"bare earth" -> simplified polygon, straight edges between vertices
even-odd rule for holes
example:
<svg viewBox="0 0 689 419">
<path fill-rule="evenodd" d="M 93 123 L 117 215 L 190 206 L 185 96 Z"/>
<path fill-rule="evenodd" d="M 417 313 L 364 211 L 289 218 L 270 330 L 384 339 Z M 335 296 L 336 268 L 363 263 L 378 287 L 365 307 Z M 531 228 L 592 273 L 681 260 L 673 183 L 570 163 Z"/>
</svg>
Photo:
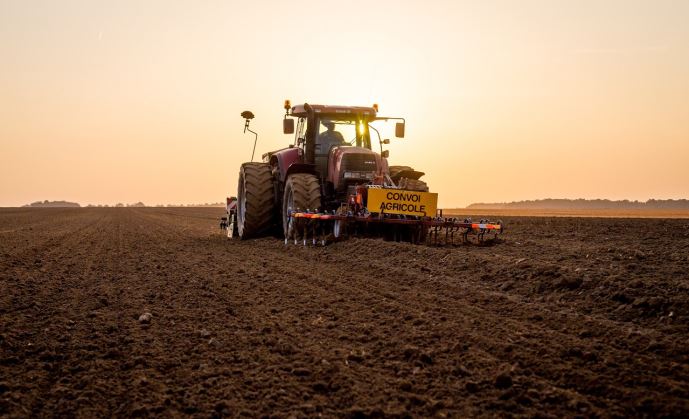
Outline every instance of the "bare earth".
<svg viewBox="0 0 689 419">
<path fill-rule="evenodd" d="M 592 417 L 689 416 L 689 220 L 503 217 L 509 228 L 504 243 L 489 247 L 434 248 L 364 239 L 346 241 L 323 248 L 284 246 L 280 240 L 230 241 L 216 229 L 221 208 L 157 209 L 0 209 L 0 417 L 63 416 L 86 417 L 177 416 L 349 416 L 354 417 L 483 416 Z M 153 314 L 149 323 L 138 320 L 146 311 Z"/>
<path fill-rule="evenodd" d="M 642 210 L 606 209 L 585 210 L 577 209 L 516 209 L 512 208 L 508 209 L 472 209 L 461 208 L 457 209 L 444 209 L 444 216 L 479 216 L 483 215 L 502 216 L 558 217 L 583 217 L 587 218 L 591 217 L 600 218 L 640 218 L 685 219 L 689 218 L 689 210 L 673 209 L 675 210 L 650 210 L 646 209 Z"/>
</svg>

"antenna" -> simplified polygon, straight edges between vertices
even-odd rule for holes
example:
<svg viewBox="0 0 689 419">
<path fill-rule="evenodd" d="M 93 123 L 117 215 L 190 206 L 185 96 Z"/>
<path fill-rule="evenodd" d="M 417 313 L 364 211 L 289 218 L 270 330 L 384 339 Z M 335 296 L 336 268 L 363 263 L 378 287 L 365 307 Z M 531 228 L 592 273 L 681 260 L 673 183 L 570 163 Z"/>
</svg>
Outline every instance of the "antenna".
<svg viewBox="0 0 689 419">
<path fill-rule="evenodd" d="M 253 113 L 252 112 L 247 110 L 241 113 L 241 117 L 245 119 L 244 132 L 245 133 L 248 131 L 254 134 L 255 138 L 255 139 L 252 152 L 251 160 L 253 163 L 257 139 L 258 134 L 250 129 L 249 127 L 251 119 L 255 117 Z"/>
</svg>

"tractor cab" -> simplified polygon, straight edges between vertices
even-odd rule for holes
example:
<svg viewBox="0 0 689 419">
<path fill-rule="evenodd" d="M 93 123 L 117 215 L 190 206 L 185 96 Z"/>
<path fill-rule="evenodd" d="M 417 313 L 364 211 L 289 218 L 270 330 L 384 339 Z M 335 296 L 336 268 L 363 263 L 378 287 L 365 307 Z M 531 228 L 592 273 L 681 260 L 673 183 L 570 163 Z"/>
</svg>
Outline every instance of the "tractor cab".
<svg viewBox="0 0 689 419">
<path fill-rule="evenodd" d="M 372 154 L 370 137 L 368 133 L 368 125 L 359 118 L 345 119 L 325 115 L 317 119 L 318 131 L 314 140 L 314 163 L 318 172 L 322 178 L 329 178 L 330 169 L 332 165 L 336 163 L 332 158 L 338 154 L 355 152 L 358 149 L 358 153 Z M 331 181 L 334 179 L 327 179 Z"/>
<path fill-rule="evenodd" d="M 302 148 L 305 163 L 312 164 L 318 177 L 325 186 L 334 192 L 345 193 L 348 185 L 359 183 L 370 183 L 381 182 L 388 165 L 380 155 L 372 150 L 371 131 L 369 123 L 377 119 L 375 107 L 357 107 L 302 104 L 289 108 L 285 118 L 285 133 L 295 133 L 295 146 Z M 296 118 L 296 131 L 293 122 L 288 122 L 287 115 Z"/>
</svg>

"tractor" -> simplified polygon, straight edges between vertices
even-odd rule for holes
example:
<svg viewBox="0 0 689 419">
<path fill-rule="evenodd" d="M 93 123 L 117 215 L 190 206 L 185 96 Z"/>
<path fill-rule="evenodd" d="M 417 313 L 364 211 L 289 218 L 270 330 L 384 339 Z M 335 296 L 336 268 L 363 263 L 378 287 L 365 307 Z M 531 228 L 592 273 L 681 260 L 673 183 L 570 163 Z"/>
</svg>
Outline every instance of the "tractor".
<svg viewBox="0 0 689 419">
<path fill-rule="evenodd" d="M 283 124 L 283 134 L 293 135 L 293 142 L 288 147 L 263 154 L 260 162 L 247 162 L 240 167 L 236 198 L 227 198 L 227 217 L 223 217 L 221 227 L 228 230 L 228 236 L 249 239 L 273 234 L 284 237 L 286 244 L 291 239 L 325 244 L 329 239 L 339 239 L 351 235 L 378 235 L 395 240 L 426 242 L 430 236 L 435 242 L 451 240 L 458 231 L 466 242 L 469 233 L 475 233 L 482 243 L 488 233 L 502 233 L 502 223 L 492 223 L 483 220 L 479 223 L 442 217 L 442 212 L 437 210 L 437 194 L 429 192 L 427 184 L 419 178 L 425 174 L 409 166 L 388 166 L 389 151 L 382 148 L 391 141 L 383 138 L 372 123 L 376 121 L 395 121 L 395 136 L 402 139 L 405 134 L 405 118 L 378 116 L 378 107 L 316 105 L 306 103 L 293 106 L 285 100 Z M 254 149 L 258 135 L 248 127 L 255 115 L 247 110 L 242 115 L 245 120 L 245 130 L 255 134 Z"/>
</svg>

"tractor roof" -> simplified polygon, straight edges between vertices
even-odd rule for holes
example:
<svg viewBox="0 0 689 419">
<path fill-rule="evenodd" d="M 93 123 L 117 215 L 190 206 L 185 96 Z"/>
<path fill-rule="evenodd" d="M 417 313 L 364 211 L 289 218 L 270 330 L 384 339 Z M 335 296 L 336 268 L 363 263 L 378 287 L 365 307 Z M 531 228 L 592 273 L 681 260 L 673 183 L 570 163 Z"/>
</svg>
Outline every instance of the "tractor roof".
<svg viewBox="0 0 689 419">
<path fill-rule="evenodd" d="M 372 118 L 376 116 L 376 110 L 372 107 L 349 106 L 327 105 L 319 105 L 309 104 L 316 114 L 339 115 L 343 116 L 361 114 L 359 115 L 367 116 Z M 292 107 L 291 110 L 292 115 L 299 117 L 308 116 L 303 103 Z"/>
</svg>

